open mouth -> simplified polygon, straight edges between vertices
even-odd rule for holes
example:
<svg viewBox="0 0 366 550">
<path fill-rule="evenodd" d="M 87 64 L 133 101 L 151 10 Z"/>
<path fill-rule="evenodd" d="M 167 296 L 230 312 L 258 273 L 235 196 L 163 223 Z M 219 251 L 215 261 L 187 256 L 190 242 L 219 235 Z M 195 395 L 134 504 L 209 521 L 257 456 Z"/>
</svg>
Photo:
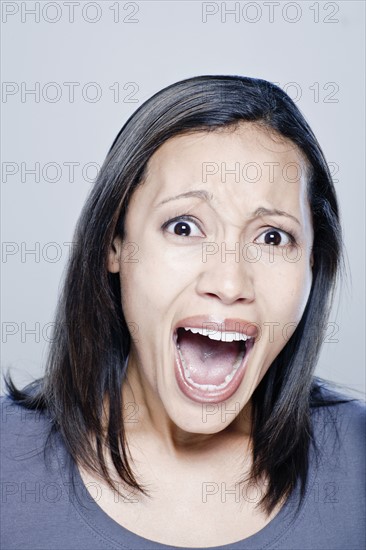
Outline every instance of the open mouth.
<svg viewBox="0 0 366 550">
<path fill-rule="evenodd" d="M 214 331 L 199 327 L 178 327 L 174 335 L 176 351 L 176 360 L 175 371 L 177 382 L 182 392 L 191 399 L 201 402 L 220 402 L 231 396 L 239 386 L 243 378 L 249 354 L 254 344 L 254 338 L 245 334 L 234 331 Z"/>
</svg>

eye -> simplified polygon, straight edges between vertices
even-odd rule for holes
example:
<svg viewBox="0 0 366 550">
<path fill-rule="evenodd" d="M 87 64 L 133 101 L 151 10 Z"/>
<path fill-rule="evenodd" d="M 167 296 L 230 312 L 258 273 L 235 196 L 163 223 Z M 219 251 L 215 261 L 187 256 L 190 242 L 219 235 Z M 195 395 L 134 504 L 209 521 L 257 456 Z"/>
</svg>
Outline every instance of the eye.
<svg viewBox="0 0 366 550">
<path fill-rule="evenodd" d="M 182 216 L 169 220 L 163 224 L 162 229 L 168 232 L 168 233 L 183 237 L 197 237 L 204 236 L 198 224 L 191 217 L 187 216 Z"/>
<path fill-rule="evenodd" d="M 295 240 L 293 236 L 286 232 L 282 230 L 274 228 L 270 228 L 261 234 L 255 241 L 261 244 L 271 245 L 278 246 L 280 245 L 285 246 L 289 244 L 294 243 Z"/>
</svg>

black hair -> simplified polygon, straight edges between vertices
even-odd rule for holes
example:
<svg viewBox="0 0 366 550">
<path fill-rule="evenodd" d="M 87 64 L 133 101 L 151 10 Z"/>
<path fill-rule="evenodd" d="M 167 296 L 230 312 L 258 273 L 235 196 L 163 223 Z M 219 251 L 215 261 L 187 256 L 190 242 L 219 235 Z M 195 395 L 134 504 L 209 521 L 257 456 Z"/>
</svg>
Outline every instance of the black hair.
<svg viewBox="0 0 366 550">
<path fill-rule="evenodd" d="M 114 487 L 103 456 L 105 441 L 116 470 L 126 484 L 147 494 L 146 489 L 136 480 L 130 465 L 123 419 L 122 386 L 125 376 L 126 359 L 130 351 L 131 336 L 123 314 L 118 274 L 109 273 L 107 267 L 108 254 L 115 235 L 123 235 L 124 220 L 131 195 L 142 182 L 148 161 L 157 148 L 173 136 L 199 131 L 215 131 L 244 122 L 259 124 L 296 145 L 308 163 L 308 193 L 314 232 L 312 285 L 308 301 L 300 323 L 255 390 L 252 397 L 253 480 L 265 474 L 269 480 L 268 489 L 260 503 L 268 513 L 300 483 L 303 496 L 307 477 L 309 448 L 312 440 L 311 407 L 321 402 L 319 387 L 313 375 L 324 334 L 337 275 L 341 264 L 341 232 L 337 200 L 329 169 L 321 149 L 311 129 L 296 105 L 282 89 L 264 80 L 239 76 L 201 76 L 180 81 L 158 92 L 138 108 L 125 124 L 112 144 L 77 224 L 74 240 L 77 244 L 70 259 L 58 306 L 54 333 L 44 377 L 22 390 L 17 390 L 11 379 L 7 377 L 7 388 L 13 398 L 28 408 L 47 409 L 53 420 L 53 429 L 61 432 L 68 450 L 75 461 L 101 475 Z M 102 422 L 104 396 L 108 396 L 107 427 Z"/>
</svg>

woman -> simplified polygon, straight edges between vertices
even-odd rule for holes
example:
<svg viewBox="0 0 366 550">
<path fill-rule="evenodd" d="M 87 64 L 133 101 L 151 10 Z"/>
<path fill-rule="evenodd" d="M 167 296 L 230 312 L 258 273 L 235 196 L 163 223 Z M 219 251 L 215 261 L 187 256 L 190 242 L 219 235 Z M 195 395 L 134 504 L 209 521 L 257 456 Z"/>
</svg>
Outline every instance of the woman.
<svg viewBox="0 0 366 550">
<path fill-rule="evenodd" d="M 115 139 L 79 220 L 74 241 L 78 241 L 70 262 L 58 310 L 54 338 L 44 378 L 19 392 L 8 378 L 9 397 L 4 401 L 6 437 L 4 447 L 5 516 L 5 547 L 10 548 L 237 548 L 327 549 L 362 548 L 365 540 L 362 441 L 365 405 L 327 389 L 313 374 L 322 341 L 341 256 L 341 235 L 337 202 L 328 167 L 316 138 L 294 103 L 281 89 L 266 81 L 234 76 L 204 76 L 178 82 L 156 94 L 135 112 Z"/>
</svg>

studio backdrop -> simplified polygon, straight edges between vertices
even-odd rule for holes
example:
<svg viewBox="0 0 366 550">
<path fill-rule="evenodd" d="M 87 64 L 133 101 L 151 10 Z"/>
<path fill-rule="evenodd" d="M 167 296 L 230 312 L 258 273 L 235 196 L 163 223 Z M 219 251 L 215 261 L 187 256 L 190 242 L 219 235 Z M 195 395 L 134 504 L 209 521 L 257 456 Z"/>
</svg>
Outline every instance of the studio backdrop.
<svg viewBox="0 0 366 550">
<path fill-rule="evenodd" d="M 175 81 L 201 74 L 232 74 L 263 78 L 279 84 L 297 104 L 309 122 L 323 149 L 331 170 L 340 203 L 346 254 L 346 276 L 341 285 L 341 297 L 334 304 L 317 370 L 319 375 L 358 391 L 365 392 L 364 324 L 364 294 L 365 184 L 364 180 L 365 6 L 364 1 L 311 2 L 258 1 L 252 2 L 146 1 L 41 1 L 1 1 L 2 49 L 2 158 L 1 162 L 2 226 L 2 285 L 1 308 L 2 370 L 10 368 L 17 383 L 22 385 L 42 375 L 48 346 L 51 340 L 54 313 L 65 267 L 73 246 L 73 229 L 84 202 L 107 152 L 120 128 L 132 113 L 152 94 Z"/>
</svg>

